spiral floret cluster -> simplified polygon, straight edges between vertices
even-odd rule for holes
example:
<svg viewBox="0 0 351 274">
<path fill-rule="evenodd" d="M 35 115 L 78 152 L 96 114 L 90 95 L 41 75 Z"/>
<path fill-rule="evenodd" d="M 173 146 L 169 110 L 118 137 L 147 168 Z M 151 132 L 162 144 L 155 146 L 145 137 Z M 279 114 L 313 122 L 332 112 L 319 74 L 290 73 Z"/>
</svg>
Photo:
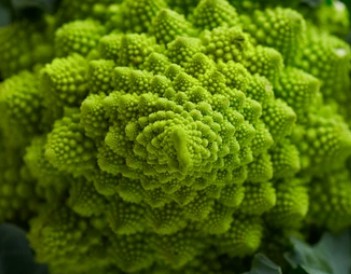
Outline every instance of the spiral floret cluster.
<svg viewBox="0 0 351 274">
<path fill-rule="evenodd" d="M 150 0 L 100 1 L 99 5 L 87 0 L 80 6 L 64 0 L 52 28 L 56 28 L 55 37 L 47 38 L 55 55 L 50 61 L 30 71 L 24 71 L 45 59 L 30 59 L 31 63 L 13 64 L 9 71 L 0 65 L 5 81 L 0 84 L 1 142 L 8 147 L 0 154 L 1 163 L 10 156 L 11 161 L 0 166 L 5 172 L 0 178 L 0 220 L 15 220 L 18 213 L 30 222 L 29 238 L 40 262 L 48 263 L 53 273 L 108 273 L 202 273 L 219 273 L 224 266 L 215 260 L 218 256 L 245 257 L 271 244 L 266 236 L 275 232 L 287 236 L 310 224 L 336 231 L 351 225 L 350 180 L 346 162 L 351 153 L 351 133 L 346 122 L 347 109 L 336 109 L 335 104 L 342 104 L 348 81 L 350 54 L 349 46 L 327 32 L 321 34 L 295 10 L 259 2 L 262 11 L 250 12 L 241 1 L 211 0 L 192 1 Z M 0 31 L 0 40 L 4 38 L 9 30 Z M 331 98 L 332 86 L 336 96 Z M 33 200 L 27 209 L 29 197 Z"/>
</svg>

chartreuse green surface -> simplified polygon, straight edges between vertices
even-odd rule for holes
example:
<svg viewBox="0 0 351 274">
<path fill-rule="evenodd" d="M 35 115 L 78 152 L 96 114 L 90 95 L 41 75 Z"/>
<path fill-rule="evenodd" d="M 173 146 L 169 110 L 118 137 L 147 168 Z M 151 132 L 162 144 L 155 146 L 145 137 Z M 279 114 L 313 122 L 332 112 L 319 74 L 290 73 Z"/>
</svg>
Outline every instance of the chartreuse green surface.
<svg viewBox="0 0 351 274">
<path fill-rule="evenodd" d="M 0 30 L 0 71 L 5 80 L 0 85 L 1 138 L 0 147 L 0 221 L 27 221 L 30 227 L 28 237 L 39 262 L 48 263 L 51 273 L 126 273 L 227 273 L 225 258 L 239 258 L 253 254 L 259 250 L 282 251 L 289 235 L 303 235 L 305 228 L 311 225 L 338 232 L 351 224 L 351 182 L 345 160 L 351 155 L 351 133 L 348 127 L 349 74 L 350 50 L 348 45 L 330 33 L 328 28 L 317 29 L 321 22 L 306 21 L 296 8 L 295 1 L 288 7 L 278 6 L 280 1 L 227 1 L 223 0 L 179 1 L 170 0 L 82 1 L 63 1 L 56 15 L 36 23 L 18 22 Z M 277 231 L 280 238 L 270 241 L 270 236 Z"/>
</svg>

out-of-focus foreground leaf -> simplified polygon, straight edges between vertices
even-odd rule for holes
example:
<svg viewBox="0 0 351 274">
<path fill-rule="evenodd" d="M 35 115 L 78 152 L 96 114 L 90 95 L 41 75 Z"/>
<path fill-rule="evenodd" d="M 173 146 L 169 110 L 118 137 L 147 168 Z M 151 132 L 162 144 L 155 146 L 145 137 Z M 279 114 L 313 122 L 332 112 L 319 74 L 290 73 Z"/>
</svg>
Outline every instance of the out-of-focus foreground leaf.
<svg viewBox="0 0 351 274">
<path fill-rule="evenodd" d="M 13 225 L 9 224 L 0 224 L 0 274 L 48 274 L 47 266 L 39 265 L 34 262 L 33 254 L 29 247 L 25 232 L 19 228 Z"/>
<path fill-rule="evenodd" d="M 5 5 L 0 2 L 0 27 L 9 24 L 11 21 L 11 13 L 9 8 Z"/>
<path fill-rule="evenodd" d="M 46 0 L 11 0 L 11 5 L 13 10 L 16 17 L 25 17 L 30 19 L 35 20 L 41 17 L 41 15 L 49 9 L 48 4 Z"/>
<path fill-rule="evenodd" d="M 47 4 L 47 1 L 45 0 L 11 0 L 12 6 L 15 10 L 21 10 L 31 8 L 36 8 L 44 10 Z"/>
<path fill-rule="evenodd" d="M 249 272 L 243 273 L 246 274 L 282 274 L 282 272 L 281 268 L 274 263 L 263 254 L 258 253 L 254 257 L 252 263 L 251 269 Z"/>
<path fill-rule="evenodd" d="M 325 233 L 319 243 L 313 246 L 311 246 L 297 239 L 291 239 L 294 247 L 294 251 L 286 256 L 287 259 L 294 270 L 292 273 L 296 274 L 300 273 L 315 274 L 350 274 L 351 266 L 351 241 L 349 231 L 346 232 L 338 235 L 333 235 L 329 233 Z"/>
<path fill-rule="evenodd" d="M 25 18 L 31 20 L 35 20 L 40 19 L 42 15 L 46 13 L 50 13 L 54 12 L 58 5 L 61 0 L 0 0 L 0 27 L 8 24 L 17 19 L 21 18 Z"/>
<path fill-rule="evenodd" d="M 301 0 L 301 4 L 302 3 L 314 8 L 317 7 L 322 4 L 323 0 Z"/>
</svg>

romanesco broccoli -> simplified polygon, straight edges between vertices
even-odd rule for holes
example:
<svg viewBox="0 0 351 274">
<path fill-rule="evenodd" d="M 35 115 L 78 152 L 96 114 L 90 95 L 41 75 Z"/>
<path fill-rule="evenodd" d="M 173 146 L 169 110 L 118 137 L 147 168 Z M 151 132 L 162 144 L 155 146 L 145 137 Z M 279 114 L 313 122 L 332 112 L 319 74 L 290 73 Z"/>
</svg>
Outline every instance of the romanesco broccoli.
<svg viewBox="0 0 351 274">
<path fill-rule="evenodd" d="M 207 0 L 73 1 L 63 0 L 56 14 L 35 23 L 21 21 L 0 30 L 0 73 L 3 79 L 0 85 L 0 221 L 27 222 L 30 227 L 28 237 L 39 261 L 49 265 L 51 273 L 83 274 L 88 273 L 205 273 L 211 274 L 226 273 L 235 261 L 241 270 L 240 259 L 261 250 L 276 256 L 287 244 L 289 235 L 301 235 L 306 227 L 313 226 L 338 232 L 351 225 L 351 181 L 347 162 L 351 155 L 351 117 L 348 102 L 350 98 L 350 46 L 339 38 L 348 24 L 345 9 L 335 19 L 322 15 L 331 13 L 331 8 L 322 8 L 307 19 L 305 9 L 299 7 L 299 1 L 265 1 Z"/>
</svg>

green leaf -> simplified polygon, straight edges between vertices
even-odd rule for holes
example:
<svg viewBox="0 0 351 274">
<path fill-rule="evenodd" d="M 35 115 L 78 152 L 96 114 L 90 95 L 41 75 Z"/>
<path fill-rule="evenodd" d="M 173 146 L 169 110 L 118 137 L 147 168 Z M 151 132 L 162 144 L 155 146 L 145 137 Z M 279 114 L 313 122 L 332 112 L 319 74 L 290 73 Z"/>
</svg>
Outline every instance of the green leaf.
<svg viewBox="0 0 351 274">
<path fill-rule="evenodd" d="M 33 254 L 30 248 L 27 240 L 25 231 L 14 225 L 10 224 L 0 224 L 0 274 L 48 274 L 48 268 L 43 265 L 39 265 L 34 262 Z"/>
<path fill-rule="evenodd" d="M 304 4 L 305 4 L 313 8 L 316 8 L 322 4 L 322 0 L 301 0 L 301 3 Z"/>
<path fill-rule="evenodd" d="M 11 21 L 11 13 L 9 9 L 4 5 L 0 3 L 0 27 L 3 26 L 4 26 L 10 23 Z"/>
<path fill-rule="evenodd" d="M 45 11 L 47 9 L 45 0 L 11 0 L 12 7 L 15 15 L 16 15 L 16 17 L 20 18 L 24 17 L 32 20 L 36 20 L 40 18 L 41 18 L 41 16 Z"/>
<path fill-rule="evenodd" d="M 274 263 L 264 255 L 259 253 L 260 254 L 256 254 L 253 259 L 251 269 L 249 272 L 243 274 L 282 274 L 282 272 L 281 268 Z"/>
<path fill-rule="evenodd" d="M 298 267 L 294 269 L 289 269 L 291 270 L 287 273 L 292 274 L 308 274 L 304 269 L 299 266 Z"/>
<path fill-rule="evenodd" d="M 286 257 L 288 261 L 293 266 L 299 266 L 303 269 L 310 274 L 333 274 L 332 270 L 329 264 L 324 256 L 320 251 L 315 249 L 307 244 L 297 239 L 291 239 L 292 243 L 294 247 L 294 254 Z"/>
<path fill-rule="evenodd" d="M 321 241 L 317 244 L 316 248 L 322 252 L 325 256 L 332 267 L 333 273 L 344 274 L 349 274 L 351 269 L 351 241 L 349 232 L 342 233 L 344 234 L 333 235 L 329 233 L 325 233 Z"/>
<path fill-rule="evenodd" d="M 47 4 L 45 3 L 48 1 L 42 0 L 11 0 L 12 5 L 15 10 L 17 11 L 21 10 L 28 9 L 36 8 L 41 10 L 45 10 Z"/>
<path fill-rule="evenodd" d="M 325 233 L 319 243 L 314 246 L 311 246 L 297 239 L 291 239 L 294 248 L 294 252 L 286 255 L 286 259 L 294 269 L 294 273 L 305 273 L 300 271 L 302 270 L 309 274 L 350 274 L 351 266 L 351 242 L 349 233 L 347 232 L 337 235 L 333 235 L 329 233 Z M 301 272 L 296 272 L 297 269 Z"/>
</svg>

